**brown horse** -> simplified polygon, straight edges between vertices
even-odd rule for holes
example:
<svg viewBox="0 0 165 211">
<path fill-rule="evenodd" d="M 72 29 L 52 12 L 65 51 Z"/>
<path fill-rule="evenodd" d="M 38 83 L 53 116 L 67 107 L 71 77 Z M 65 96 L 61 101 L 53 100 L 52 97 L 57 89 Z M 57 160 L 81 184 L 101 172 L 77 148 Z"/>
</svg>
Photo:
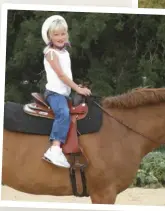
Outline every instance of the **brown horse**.
<svg viewBox="0 0 165 211">
<path fill-rule="evenodd" d="M 140 162 L 145 155 L 165 142 L 165 88 L 155 89 L 147 89 L 135 89 L 127 93 L 117 96 L 104 98 L 101 105 L 103 112 L 103 122 L 99 132 L 80 136 L 79 141 L 80 146 L 84 153 L 80 158 L 83 163 L 86 157 L 88 161 L 88 165 L 85 171 L 86 173 L 88 192 L 91 198 L 92 203 L 107 204 L 114 204 L 116 199 L 117 194 L 127 189 L 133 180 L 139 167 Z M 3 158 L 2 183 L 7 185 L 17 190 L 33 194 L 41 194 L 61 196 L 73 195 L 68 170 L 57 167 L 42 160 L 41 158 L 48 146 L 48 136 L 31 135 L 13 132 L 4 130 L 3 149 Z M 81 187 L 81 182 L 78 180 L 78 186 Z"/>
</svg>

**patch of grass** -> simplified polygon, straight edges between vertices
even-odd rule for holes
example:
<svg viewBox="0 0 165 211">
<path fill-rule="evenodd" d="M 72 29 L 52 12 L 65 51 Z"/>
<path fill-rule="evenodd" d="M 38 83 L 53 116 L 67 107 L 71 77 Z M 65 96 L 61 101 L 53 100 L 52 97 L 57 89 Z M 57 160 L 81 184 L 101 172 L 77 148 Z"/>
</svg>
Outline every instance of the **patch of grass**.
<svg viewBox="0 0 165 211">
<path fill-rule="evenodd" d="M 139 0 L 138 7 L 141 8 L 165 8 L 165 0 Z"/>
</svg>

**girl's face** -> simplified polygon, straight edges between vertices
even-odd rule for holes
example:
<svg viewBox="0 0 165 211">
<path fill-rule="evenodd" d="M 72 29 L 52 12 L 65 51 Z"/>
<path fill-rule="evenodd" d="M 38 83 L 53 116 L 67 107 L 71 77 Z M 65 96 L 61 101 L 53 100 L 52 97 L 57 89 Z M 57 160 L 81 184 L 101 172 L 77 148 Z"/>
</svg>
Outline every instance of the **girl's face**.
<svg viewBox="0 0 165 211">
<path fill-rule="evenodd" d="M 65 43 L 67 40 L 67 31 L 64 29 L 58 29 L 60 30 L 53 31 L 50 36 L 51 40 L 53 42 L 53 46 L 54 45 L 58 47 L 63 47 Z"/>
</svg>

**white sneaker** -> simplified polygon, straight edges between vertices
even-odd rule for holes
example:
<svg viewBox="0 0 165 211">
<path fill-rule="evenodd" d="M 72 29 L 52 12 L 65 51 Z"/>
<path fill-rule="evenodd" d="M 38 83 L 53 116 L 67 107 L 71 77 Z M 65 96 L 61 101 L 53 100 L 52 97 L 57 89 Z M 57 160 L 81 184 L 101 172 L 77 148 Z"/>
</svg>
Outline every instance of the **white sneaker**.
<svg viewBox="0 0 165 211">
<path fill-rule="evenodd" d="M 51 161 L 54 164 L 61 167 L 70 168 L 70 165 L 67 160 L 64 154 L 63 153 L 61 148 L 57 146 L 52 146 L 52 147 L 48 149 L 44 155 L 44 157 Z"/>
</svg>

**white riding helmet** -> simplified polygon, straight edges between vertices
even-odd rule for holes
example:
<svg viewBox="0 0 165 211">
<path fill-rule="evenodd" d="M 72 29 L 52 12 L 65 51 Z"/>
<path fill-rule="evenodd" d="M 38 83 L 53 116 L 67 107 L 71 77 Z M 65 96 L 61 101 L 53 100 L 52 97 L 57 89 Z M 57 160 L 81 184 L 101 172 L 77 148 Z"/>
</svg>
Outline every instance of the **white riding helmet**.
<svg viewBox="0 0 165 211">
<path fill-rule="evenodd" d="M 42 37 L 43 39 L 46 44 L 47 45 L 48 45 L 50 41 L 48 37 L 48 34 L 47 33 L 50 26 L 53 21 L 59 20 L 63 20 L 65 24 L 67 29 L 68 29 L 68 28 L 67 24 L 65 20 L 62 16 L 56 15 L 52 15 L 54 16 L 51 16 L 45 20 L 42 26 L 42 31 L 41 29 Z"/>
</svg>

